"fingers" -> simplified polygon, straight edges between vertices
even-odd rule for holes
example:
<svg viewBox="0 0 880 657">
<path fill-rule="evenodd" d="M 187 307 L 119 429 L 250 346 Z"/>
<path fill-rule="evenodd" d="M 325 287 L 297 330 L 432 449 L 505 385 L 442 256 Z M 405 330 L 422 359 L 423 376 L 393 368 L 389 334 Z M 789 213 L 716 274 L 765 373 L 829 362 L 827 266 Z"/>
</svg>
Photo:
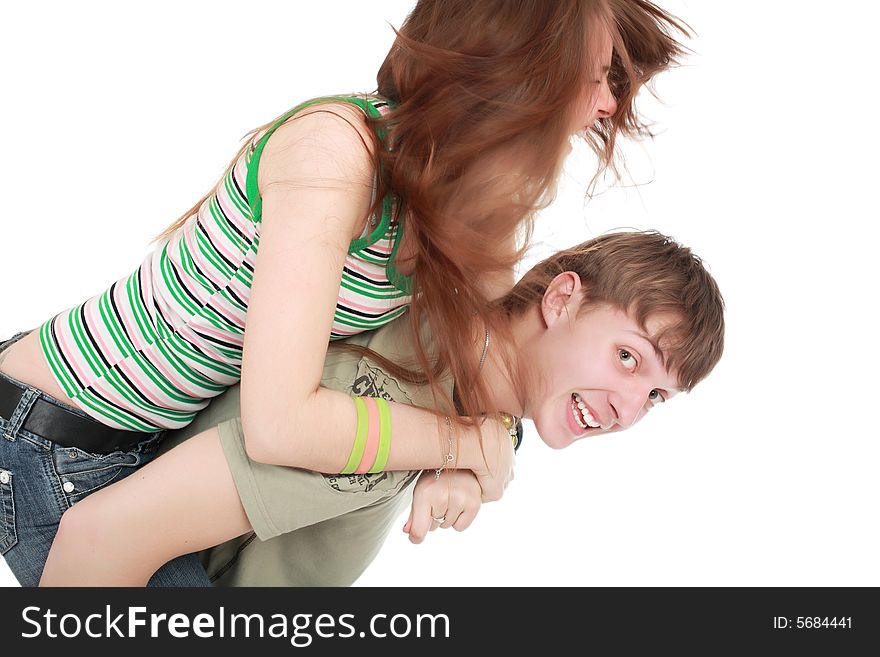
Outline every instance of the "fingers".
<svg viewBox="0 0 880 657">
<path fill-rule="evenodd" d="M 445 473 L 442 481 L 432 476 L 423 476 L 416 485 L 409 517 L 403 528 L 412 543 L 419 544 L 425 539 L 428 533 L 438 528 L 453 528 L 457 531 L 462 531 L 470 526 L 477 514 L 481 505 L 481 488 L 480 483 L 471 471 Z"/>
<path fill-rule="evenodd" d="M 462 511 L 452 526 L 457 531 L 463 531 L 469 527 L 475 518 L 479 510 L 480 506 L 478 505 Z"/>
<path fill-rule="evenodd" d="M 436 503 L 433 505 L 426 499 L 417 499 L 414 497 L 410 518 L 407 523 L 409 539 L 412 543 L 417 544 L 421 543 L 424 539 L 429 531 L 432 531 L 441 525 L 445 521 L 446 512 L 438 509 Z M 444 520 L 438 521 L 442 517 Z"/>
<path fill-rule="evenodd" d="M 411 543 L 418 544 L 422 542 L 430 528 L 431 519 L 429 515 L 421 514 L 414 514 L 413 520 L 411 521 L 409 531 L 409 539 Z"/>
<path fill-rule="evenodd" d="M 513 461 L 503 475 L 493 477 L 478 475 L 477 478 L 481 489 L 480 496 L 482 503 L 497 501 L 501 499 L 506 488 L 514 478 Z"/>
<path fill-rule="evenodd" d="M 481 489 L 481 502 L 484 503 L 500 500 L 503 492 L 503 487 L 498 485 L 498 482 L 490 479 L 480 477 L 479 482 Z"/>
<path fill-rule="evenodd" d="M 415 516 L 411 524 L 409 531 L 409 538 L 412 543 L 419 544 L 424 540 L 428 532 L 433 531 L 443 525 L 439 519 L 443 516 L 434 517 L 431 511 L 429 510 Z"/>
<path fill-rule="evenodd" d="M 450 491 L 448 507 L 444 522 L 440 524 L 440 528 L 452 528 L 458 531 L 463 531 L 471 525 L 481 507 L 479 500 L 479 485 L 471 475 L 467 480 L 460 480 L 460 486 Z"/>
<path fill-rule="evenodd" d="M 479 486 L 475 478 L 471 477 L 460 482 L 460 486 L 450 495 L 449 507 L 455 511 L 447 514 L 447 526 L 451 527 L 458 531 L 462 531 L 468 528 L 475 518 L 481 506 L 479 500 Z"/>
</svg>

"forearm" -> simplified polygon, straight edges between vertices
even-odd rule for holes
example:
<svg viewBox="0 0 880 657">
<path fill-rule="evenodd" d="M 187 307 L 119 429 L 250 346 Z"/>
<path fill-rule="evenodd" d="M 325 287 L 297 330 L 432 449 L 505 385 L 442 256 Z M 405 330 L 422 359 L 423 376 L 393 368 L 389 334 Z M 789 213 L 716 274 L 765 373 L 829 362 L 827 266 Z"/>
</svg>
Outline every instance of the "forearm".
<svg viewBox="0 0 880 657">
<path fill-rule="evenodd" d="M 320 387 L 305 403 L 289 406 L 285 412 L 265 413 L 249 418 L 244 408 L 242 420 L 249 456 L 257 461 L 329 473 L 338 473 L 345 467 L 351 453 L 357 429 L 357 412 L 352 398 L 344 393 Z M 385 470 L 437 469 L 446 463 L 446 456 L 450 451 L 450 432 L 443 417 L 424 409 L 390 401 L 391 433 L 390 448 Z M 476 427 L 457 428 L 453 424 L 452 449 L 455 467 L 477 471 L 485 468 L 481 445 L 480 434 Z"/>
<path fill-rule="evenodd" d="M 66 511 L 46 563 L 41 582 L 41 586 L 144 586 L 157 569 L 175 557 L 215 545 L 248 531 L 250 527 L 215 429 L 198 435 L 146 465 L 139 471 L 89 496 Z"/>
</svg>

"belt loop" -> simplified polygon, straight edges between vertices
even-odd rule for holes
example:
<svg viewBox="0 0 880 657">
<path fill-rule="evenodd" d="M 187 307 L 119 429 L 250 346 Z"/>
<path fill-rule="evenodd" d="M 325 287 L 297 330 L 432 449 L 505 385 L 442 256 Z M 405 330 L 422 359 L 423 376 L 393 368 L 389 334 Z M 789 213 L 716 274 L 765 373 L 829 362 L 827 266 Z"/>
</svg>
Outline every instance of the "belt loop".
<svg viewBox="0 0 880 657">
<path fill-rule="evenodd" d="M 6 430 L 5 438 L 11 441 L 15 441 L 20 428 L 26 419 L 35 402 L 39 399 L 40 393 L 38 390 L 28 387 L 24 392 L 9 421 Z"/>
</svg>

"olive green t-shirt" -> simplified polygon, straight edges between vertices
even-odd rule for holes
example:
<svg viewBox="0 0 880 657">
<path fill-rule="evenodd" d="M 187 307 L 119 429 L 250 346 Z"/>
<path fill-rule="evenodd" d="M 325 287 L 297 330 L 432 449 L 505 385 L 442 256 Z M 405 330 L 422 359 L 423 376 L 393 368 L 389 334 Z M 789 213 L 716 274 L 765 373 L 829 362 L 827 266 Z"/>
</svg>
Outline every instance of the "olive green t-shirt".
<svg viewBox="0 0 880 657">
<path fill-rule="evenodd" d="M 347 586 L 353 583 L 375 557 L 397 517 L 408 508 L 419 471 L 390 471 L 373 474 L 329 475 L 298 469 L 252 462 L 245 452 L 240 420 L 239 385 L 215 399 L 187 428 L 168 435 L 165 448 L 218 424 L 222 446 L 242 502 L 254 531 L 203 552 L 201 557 L 215 586 Z M 337 344 L 330 344 L 320 385 L 356 396 L 382 397 L 390 401 L 430 408 L 436 406 L 429 386 L 408 383 L 390 374 L 371 359 L 343 351 Z M 413 363 L 413 351 L 408 314 L 377 330 L 356 336 L 346 341 L 368 347 L 395 363 Z M 450 378 L 440 384 L 451 395 L 452 383 Z M 394 435 L 394 440 L 405 440 L 406 436 Z"/>
</svg>

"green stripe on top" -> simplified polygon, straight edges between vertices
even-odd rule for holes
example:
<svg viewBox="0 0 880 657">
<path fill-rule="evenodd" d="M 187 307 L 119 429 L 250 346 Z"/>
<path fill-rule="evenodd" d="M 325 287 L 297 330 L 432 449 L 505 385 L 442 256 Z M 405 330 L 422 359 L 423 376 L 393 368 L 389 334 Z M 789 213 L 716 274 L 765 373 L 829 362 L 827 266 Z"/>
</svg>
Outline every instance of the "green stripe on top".
<svg viewBox="0 0 880 657">
<path fill-rule="evenodd" d="M 101 294 L 98 304 L 99 309 L 103 322 L 108 334 L 112 337 L 114 343 L 121 353 L 123 358 L 128 357 L 133 351 L 133 347 L 127 342 L 123 331 L 111 307 L 108 299 L 109 293 Z"/>
<path fill-rule="evenodd" d="M 209 208 L 212 216 L 218 228 L 231 243 L 233 247 L 239 251 L 243 251 L 244 244 L 240 236 L 233 231 L 229 226 L 228 220 L 224 215 L 217 196 L 213 195 L 209 201 Z"/>
<path fill-rule="evenodd" d="M 169 341 L 158 341 L 155 345 L 156 347 L 166 359 L 177 375 L 177 381 L 183 379 L 193 387 L 203 388 L 214 391 L 218 394 L 224 391 L 227 386 L 218 384 L 182 361 L 179 350 L 169 345 Z"/>
<path fill-rule="evenodd" d="M 113 389 L 117 394 L 125 399 L 128 403 L 128 407 L 136 411 L 143 411 L 147 413 L 156 415 L 167 420 L 179 421 L 184 418 L 185 413 L 178 411 L 159 407 L 145 400 L 130 389 L 124 380 L 113 367 L 106 372 L 104 379 Z M 181 398 L 188 403 L 192 403 L 192 398 Z"/>
<path fill-rule="evenodd" d="M 383 326 L 402 314 L 407 310 L 405 306 L 393 310 L 392 312 L 382 317 L 375 320 L 352 319 L 348 320 L 338 317 L 336 323 L 339 327 L 348 327 L 363 330 L 372 330 Z"/>
<path fill-rule="evenodd" d="M 369 246 L 378 242 L 388 231 L 392 217 L 392 203 L 390 197 L 384 197 L 382 204 L 381 217 L 375 229 L 366 237 L 354 239 L 350 244 L 348 251 L 349 254 L 354 254 Z"/>
<path fill-rule="evenodd" d="M 133 431 L 147 432 L 156 431 L 153 426 L 142 421 L 128 413 L 126 413 L 115 407 L 111 406 L 87 390 L 84 390 L 74 398 L 81 406 L 85 410 L 89 409 L 106 418 L 111 419 L 125 429 Z"/>
<path fill-rule="evenodd" d="M 180 403 L 180 407 L 184 408 L 188 405 L 201 402 L 201 399 L 196 399 L 178 389 L 178 387 L 167 380 L 155 367 L 150 361 L 139 352 L 136 352 L 131 358 L 130 366 L 136 369 L 152 382 L 161 394 Z M 125 385 L 118 379 L 116 379 L 116 385 Z"/>
<path fill-rule="evenodd" d="M 87 365 L 91 368 L 92 372 L 100 376 L 104 374 L 106 369 L 94 349 L 88 338 L 82 325 L 80 314 L 80 306 L 68 315 L 70 333 L 74 339 Z"/>
<path fill-rule="evenodd" d="M 51 334 L 52 326 L 56 321 L 56 317 L 42 324 L 40 331 L 40 337 L 41 345 L 44 355 L 49 366 L 57 381 L 68 397 L 75 397 L 79 389 L 74 378 L 62 361 L 55 341 Z"/>
<path fill-rule="evenodd" d="M 227 277 L 231 276 L 233 273 L 232 269 L 220 257 L 216 252 L 215 248 L 203 233 L 200 230 L 196 235 L 196 239 L 199 249 L 200 254 L 207 260 L 219 271 L 222 276 Z"/>
<path fill-rule="evenodd" d="M 209 399 L 240 379 L 242 340 L 260 241 L 260 201 L 257 186 L 260 156 L 272 132 L 297 111 L 320 102 L 347 102 L 360 108 L 369 117 L 380 117 L 388 105 L 380 99 L 348 96 L 326 97 L 304 103 L 277 120 L 265 134 L 257 136 L 219 180 L 201 207 L 147 256 L 141 266 L 96 297 L 59 314 L 40 327 L 40 341 L 44 357 L 59 386 L 87 414 L 110 426 L 137 431 L 184 427 Z M 341 281 L 329 340 L 379 327 L 403 314 L 411 298 L 398 281 L 393 263 L 402 228 L 395 221 L 395 203 L 390 195 L 383 200 L 366 235 L 351 242 L 346 257 L 347 270 L 369 272 L 365 279 L 345 274 Z M 305 317 L 313 310 L 302 306 Z"/>
<path fill-rule="evenodd" d="M 356 293 L 361 296 L 371 299 L 381 299 L 394 298 L 400 294 L 395 290 L 387 290 L 387 288 L 378 288 L 372 287 L 358 279 L 344 275 L 341 281 L 341 286 L 345 289 Z"/>
<path fill-rule="evenodd" d="M 235 170 L 233 167 L 223 180 L 223 184 L 228 196 L 235 206 L 240 215 L 250 216 L 250 209 L 243 191 L 240 192 L 235 182 Z"/>
<path fill-rule="evenodd" d="M 185 273 L 193 282 L 197 283 L 199 287 L 204 293 L 213 294 L 215 289 L 215 284 L 204 275 L 198 271 L 192 255 L 188 247 L 181 241 L 179 249 L 179 261 Z"/>
<path fill-rule="evenodd" d="M 240 378 L 240 368 L 233 367 L 226 364 L 215 361 L 198 352 L 184 340 L 178 336 L 174 336 L 174 338 L 167 343 L 174 346 L 175 351 L 183 357 L 188 359 L 205 367 L 206 370 L 213 371 L 219 374 L 238 379 Z"/>
<path fill-rule="evenodd" d="M 172 270 L 166 250 L 163 250 L 160 260 L 161 273 L 165 288 L 170 294 L 172 298 L 190 314 L 196 314 L 198 308 L 188 296 L 182 290 Z M 142 326 L 142 331 L 147 332 Z"/>
</svg>

